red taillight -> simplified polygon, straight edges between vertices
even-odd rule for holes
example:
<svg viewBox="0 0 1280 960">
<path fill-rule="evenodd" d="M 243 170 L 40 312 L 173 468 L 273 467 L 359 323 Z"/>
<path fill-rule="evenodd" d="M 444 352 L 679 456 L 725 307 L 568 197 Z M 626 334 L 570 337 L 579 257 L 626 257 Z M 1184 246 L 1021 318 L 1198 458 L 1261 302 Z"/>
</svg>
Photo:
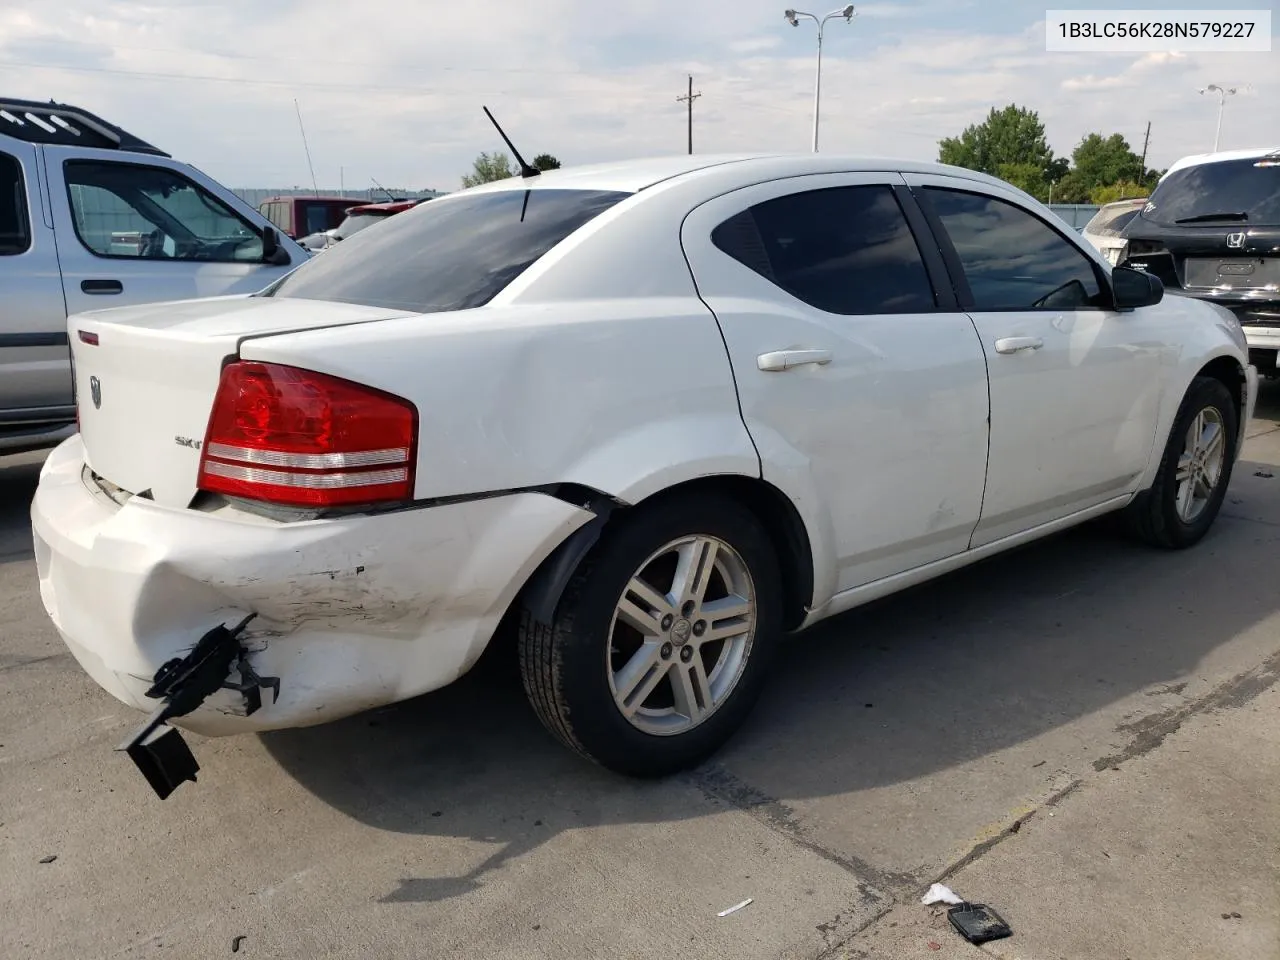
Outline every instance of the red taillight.
<svg viewBox="0 0 1280 960">
<path fill-rule="evenodd" d="M 411 500 L 412 496 L 416 442 L 416 408 L 406 400 L 335 377 L 277 364 L 238 361 L 223 369 L 201 455 L 199 486 L 201 490 L 286 505 L 328 506 Z"/>
</svg>

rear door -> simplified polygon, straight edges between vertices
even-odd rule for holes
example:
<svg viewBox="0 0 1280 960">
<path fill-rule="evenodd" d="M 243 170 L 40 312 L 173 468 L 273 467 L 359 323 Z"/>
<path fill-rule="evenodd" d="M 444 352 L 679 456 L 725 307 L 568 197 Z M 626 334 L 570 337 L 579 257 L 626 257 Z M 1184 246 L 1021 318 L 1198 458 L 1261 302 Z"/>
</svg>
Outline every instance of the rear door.
<svg viewBox="0 0 1280 960">
<path fill-rule="evenodd" d="M 194 169 L 161 157 L 122 157 L 113 151 L 47 147 L 50 189 L 66 303 L 69 313 L 132 304 L 256 292 L 300 262 L 306 255 L 286 239 L 293 262 L 289 267 L 263 264 L 262 219 Z"/>
<path fill-rule="evenodd" d="M 23 424 L 74 419 L 65 308 L 55 246 L 50 226 L 46 223 L 48 204 L 42 201 L 38 163 L 40 147 L 0 137 L 0 433 L 21 428 Z"/>
<path fill-rule="evenodd" d="M 835 543 L 835 591 L 842 591 L 965 551 L 979 518 L 987 458 L 987 377 L 982 348 L 970 319 L 956 307 L 937 249 L 919 245 L 908 217 L 915 219 L 918 234 L 927 230 L 899 174 L 808 175 L 738 190 L 697 207 L 685 221 L 681 237 L 701 297 L 718 317 L 735 373 L 744 420 L 761 455 L 764 479 L 784 490 Z"/>
</svg>

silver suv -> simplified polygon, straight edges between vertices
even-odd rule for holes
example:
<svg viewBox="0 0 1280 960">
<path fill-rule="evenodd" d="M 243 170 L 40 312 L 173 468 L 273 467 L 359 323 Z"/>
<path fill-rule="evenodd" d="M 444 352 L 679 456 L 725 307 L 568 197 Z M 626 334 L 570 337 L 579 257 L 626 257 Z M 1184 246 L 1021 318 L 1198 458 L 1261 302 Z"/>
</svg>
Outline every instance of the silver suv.
<svg viewBox="0 0 1280 960">
<path fill-rule="evenodd" d="M 304 261 L 309 255 L 289 238 L 280 236 L 265 218 L 211 178 L 119 128 L 75 106 L 0 99 L 0 356 L 0 455 L 52 445 L 75 430 L 75 412 L 68 340 L 68 316 L 103 307 L 255 292 Z"/>
</svg>

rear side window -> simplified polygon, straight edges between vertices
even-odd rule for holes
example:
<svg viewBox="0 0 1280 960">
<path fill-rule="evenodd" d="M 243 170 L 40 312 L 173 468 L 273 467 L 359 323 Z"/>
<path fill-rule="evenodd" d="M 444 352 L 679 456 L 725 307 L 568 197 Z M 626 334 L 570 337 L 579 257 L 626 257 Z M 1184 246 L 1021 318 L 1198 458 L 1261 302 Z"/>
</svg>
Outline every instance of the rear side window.
<svg viewBox="0 0 1280 960">
<path fill-rule="evenodd" d="M 1261 158 L 1210 162 L 1183 168 L 1170 173 L 1156 188 L 1142 214 L 1144 218 L 1161 224 L 1212 223 L 1238 223 L 1280 225 L 1280 155 Z"/>
<path fill-rule="evenodd" d="M 712 241 L 717 247 L 808 305 L 834 314 L 859 315 L 927 312 L 936 308 L 936 301 L 919 249 L 892 189 L 887 184 L 823 189 L 784 196 L 757 205 L 721 224 L 712 232 Z"/>
<path fill-rule="evenodd" d="M 584 224 L 630 195 L 622 192 L 557 189 L 502 190 L 436 201 L 391 217 L 376 229 L 361 231 L 308 262 L 266 290 L 264 295 L 351 303 L 424 313 L 469 309 L 487 303 L 536 260 Z"/>
<path fill-rule="evenodd" d="M 21 166 L 17 159 L 7 154 L 0 153 L 0 256 L 21 254 L 29 249 L 31 241 L 30 222 L 27 207 L 25 185 Z"/>
<path fill-rule="evenodd" d="M 924 190 L 958 255 L 977 311 L 1090 308 L 1107 305 L 1090 258 L 1041 220 L 1014 205 L 987 195 L 933 187 Z"/>
</svg>

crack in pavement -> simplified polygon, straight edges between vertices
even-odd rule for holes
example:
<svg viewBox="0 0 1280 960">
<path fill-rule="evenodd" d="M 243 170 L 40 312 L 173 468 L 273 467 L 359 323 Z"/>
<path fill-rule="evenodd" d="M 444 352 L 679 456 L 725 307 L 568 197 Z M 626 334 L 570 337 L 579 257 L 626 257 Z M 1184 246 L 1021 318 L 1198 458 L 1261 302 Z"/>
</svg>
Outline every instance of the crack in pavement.
<svg viewBox="0 0 1280 960">
<path fill-rule="evenodd" d="M 919 881 L 911 874 L 879 870 L 861 859 L 836 852 L 813 839 L 790 806 L 743 781 L 720 765 L 712 764 L 699 769 L 688 775 L 688 780 L 708 798 L 720 800 L 745 813 L 798 846 L 842 868 L 855 877 L 864 904 L 878 904 L 915 889 Z"/>
<path fill-rule="evenodd" d="M 1097 771 L 1115 768 L 1126 761 L 1146 754 L 1158 748 L 1170 734 L 1175 732 L 1191 717 L 1216 709 L 1237 708 L 1248 703 L 1280 680 L 1280 651 L 1277 651 L 1260 664 L 1226 681 L 1199 699 L 1149 715 L 1118 727 L 1116 732 L 1132 734 L 1132 739 L 1120 752 L 1094 761 L 1093 768 Z"/>
</svg>

